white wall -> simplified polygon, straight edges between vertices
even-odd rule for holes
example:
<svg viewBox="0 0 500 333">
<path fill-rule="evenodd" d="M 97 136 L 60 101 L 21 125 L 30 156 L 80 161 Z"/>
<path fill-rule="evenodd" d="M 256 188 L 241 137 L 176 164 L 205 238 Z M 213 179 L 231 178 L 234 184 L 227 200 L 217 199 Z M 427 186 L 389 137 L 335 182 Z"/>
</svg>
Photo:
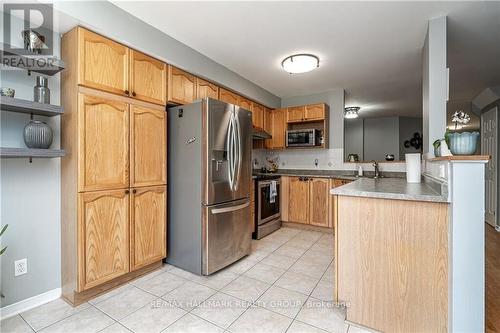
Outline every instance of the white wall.
<svg viewBox="0 0 500 333">
<path fill-rule="evenodd" d="M 326 102 L 330 107 L 329 122 L 329 143 L 330 149 L 264 150 L 254 150 L 253 155 L 254 162 L 254 167 L 259 168 L 266 165 L 266 158 L 278 158 L 280 162 L 279 165 L 281 169 L 308 169 L 331 170 L 357 170 L 358 163 L 344 163 L 344 89 L 336 89 L 330 91 L 306 96 L 288 97 L 282 99 L 282 107 Z M 380 169 L 383 171 L 404 171 L 405 167 L 404 163 L 389 163 L 381 165 Z M 373 167 L 369 164 L 362 164 L 364 169 L 372 171 Z M 318 166 L 314 165 L 317 158 Z"/>
<path fill-rule="evenodd" d="M 232 89 L 247 97 L 255 100 L 269 107 L 275 108 L 280 106 L 281 99 L 268 91 L 184 44 L 167 35 L 107 1 L 55 1 L 54 7 L 58 12 L 60 32 L 65 32 L 74 26 L 79 24 L 141 51 L 200 76 Z M 168 15 L 175 15 L 175 13 L 165 13 L 165 18 L 168 19 Z M 193 22 L 186 22 L 186 24 L 193 24 Z"/>
<path fill-rule="evenodd" d="M 344 144 L 344 158 L 347 160 L 349 154 L 357 154 L 361 161 L 365 160 L 364 155 L 363 141 L 364 141 L 364 119 L 359 117 L 355 119 L 345 119 L 344 122 L 345 126 L 344 131 L 345 131 Z"/>
<path fill-rule="evenodd" d="M 61 287 L 60 240 L 60 159 L 33 159 L 33 164 L 25 159 L 0 159 L 0 220 L 2 225 L 10 224 L 1 241 L 3 246 L 9 246 L 1 258 L 1 289 L 5 297 L 0 300 L 2 307 L 57 288 Z M 1 111 L 0 116 L 0 147 L 25 147 L 22 135 L 23 129 L 30 119 L 29 115 Z M 28 76 L 26 71 L 2 67 L 0 85 L 16 89 L 16 97 L 32 100 L 36 74 Z M 60 117 L 48 118 L 35 115 L 35 119 L 45 121 L 52 127 L 54 134 L 53 148 L 58 148 L 60 143 Z M 60 104 L 60 74 L 49 78 L 49 88 L 51 92 L 51 103 Z M 28 258 L 28 273 L 14 278 L 14 260 Z M 54 54 L 59 55 L 59 38 L 54 37 Z M 22 45 L 22 41 L 18 40 L 16 45 Z"/>
<path fill-rule="evenodd" d="M 433 148 L 432 143 L 436 140 L 444 137 L 446 129 L 446 106 L 448 91 L 447 66 L 447 41 L 446 37 L 447 29 L 447 21 L 446 17 L 439 17 L 429 21 L 428 29 L 422 52 L 422 60 L 423 66 L 422 70 L 423 78 L 422 86 L 423 106 L 423 120 L 424 154 L 428 153 L 433 157 Z"/>
<path fill-rule="evenodd" d="M 60 178 L 60 159 L 34 159 L 31 165 L 27 159 L 0 159 L 0 173 L 1 224 L 9 224 L 9 228 L 0 241 L 9 248 L 1 257 L 1 290 L 6 297 L 1 300 L 1 307 L 9 305 L 46 292 L 61 287 Z M 56 29 L 66 31 L 78 24 L 85 25 L 145 52 L 175 64 L 192 72 L 229 86 L 247 96 L 271 107 L 280 107 L 281 99 L 203 55 L 148 25 L 108 2 L 58 2 L 57 5 L 65 12 L 59 16 L 55 12 Z M 22 129 L 29 120 L 29 116 L 2 112 L 0 120 L 1 131 L 0 145 L 4 147 L 23 147 Z M 27 76 L 26 71 L 2 69 L 0 85 L 16 88 L 16 97 L 32 100 L 35 75 Z M 51 91 L 51 103 L 60 104 L 60 75 L 49 78 L 49 87 Z M 28 274 L 14 278 L 14 260 L 28 258 Z M 37 119 L 44 119 L 54 128 L 54 139 L 53 148 L 59 147 L 59 118 L 34 117 Z M 54 37 L 55 43 L 55 55 L 60 56 L 60 35 Z M 22 45 L 22 40 L 18 40 L 14 45 Z M 20 32 L 15 32 L 12 36 L 20 36 Z M 4 12 L 0 12 L 1 20 Z"/>
<path fill-rule="evenodd" d="M 407 149 L 404 145 L 404 142 L 411 139 L 416 131 L 422 135 L 422 118 L 408 117 L 399 117 L 399 150 L 400 160 L 405 160 L 405 154 L 410 153 L 419 153 L 420 151 L 411 146 Z"/>
<path fill-rule="evenodd" d="M 368 161 L 373 160 L 383 160 L 387 154 L 394 154 L 395 160 L 399 160 L 399 121 L 398 117 L 378 117 L 374 118 L 364 118 L 364 160 Z"/>
</svg>

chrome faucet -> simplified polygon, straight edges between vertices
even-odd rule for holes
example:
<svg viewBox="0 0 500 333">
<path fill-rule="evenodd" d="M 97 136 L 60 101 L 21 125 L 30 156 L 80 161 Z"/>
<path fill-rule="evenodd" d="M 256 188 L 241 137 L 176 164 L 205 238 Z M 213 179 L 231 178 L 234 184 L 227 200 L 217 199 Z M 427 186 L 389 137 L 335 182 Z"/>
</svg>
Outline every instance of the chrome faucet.
<svg viewBox="0 0 500 333">
<path fill-rule="evenodd" d="M 374 168 L 374 176 L 373 178 L 375 179 L 380 178 L 379 167 L 378 162 L 377 162 L 374 160 L 371 161 L 371 162 Z"/>
</svg>

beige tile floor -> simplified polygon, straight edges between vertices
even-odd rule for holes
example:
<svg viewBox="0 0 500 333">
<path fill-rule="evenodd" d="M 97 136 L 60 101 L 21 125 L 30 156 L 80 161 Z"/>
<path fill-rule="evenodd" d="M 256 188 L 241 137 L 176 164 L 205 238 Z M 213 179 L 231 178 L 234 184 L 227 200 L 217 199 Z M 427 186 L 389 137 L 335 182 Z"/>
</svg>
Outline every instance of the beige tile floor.
<svg viewBox="0 0 500 333">
<path fill-rule="evenodd" d="M 192 332 L 271 333 L 275 332 L 304 333 L 310 332 L 359 333 L 368 332 L 344 323 L 345 311 L 333 304 L 333 238 L 331 234 L 287 228 L 281 229 L 259 241 L 253 241 L 251 255 L 209 277 L 201 277 L 169 265 L 98 297 L 89 302 L 73 308 L 61 299 L 56 300 L 2 321 L 1 332 L 135 332 L 153 333 Z"/>
</svg>

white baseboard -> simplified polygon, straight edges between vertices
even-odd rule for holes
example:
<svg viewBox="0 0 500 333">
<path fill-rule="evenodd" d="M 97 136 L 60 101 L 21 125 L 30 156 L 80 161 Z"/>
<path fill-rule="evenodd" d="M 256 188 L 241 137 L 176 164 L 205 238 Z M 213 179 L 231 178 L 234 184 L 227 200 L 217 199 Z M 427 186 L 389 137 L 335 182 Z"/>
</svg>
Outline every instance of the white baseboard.
<svg viewBox="0 0 500 333">
<path fill-rule="evenodd" d="M 61 288 L 57 288 L 44 293 L 43 293 L 7 306 L 0 308 L 0 319 L 5 319 L 12 316 L 49 302 L 58 298 L 61 296 Z"/>
</svg>

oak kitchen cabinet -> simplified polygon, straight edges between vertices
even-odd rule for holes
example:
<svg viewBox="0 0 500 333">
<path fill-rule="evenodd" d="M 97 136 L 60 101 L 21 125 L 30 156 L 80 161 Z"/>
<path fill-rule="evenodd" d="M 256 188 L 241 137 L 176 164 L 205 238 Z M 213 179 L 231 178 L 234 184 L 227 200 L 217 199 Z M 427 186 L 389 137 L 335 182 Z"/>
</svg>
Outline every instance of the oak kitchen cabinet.
<svg viewBox="0 0 500 333">
<path fill-rule="evenodd" d="M 207 97 L 213 98 L 214 99 L 218 99 L 219 97 L 219 87 L 216 85 L 212 83 L 199 78 L 197 78 L 196 81 L 196 99 L 201 99 Z"/>
<path fill-rule="evenodd" d="M 68 34 L 76 35 L 72 38 L 72 56 L 79 59 L 77 65 L 79 69 L 75 72 L 76 84 L 105 91 L 124 96 L 129 96 L 141 100 L 162 105 L 166 105 L 166 77 L 167 73 L 166 64 L 142 53 L 131 49 L 121 44 L 81 27 L 76 27 Z"/>
<path fill-rule="evenodd" d="M 86 290 L 104 283 L 129 272 L 129 190 L 109 190 L 105 191 L 87 192 L 78 194 L 79 200 L 78 206 L 80 210 L 79 214 L 78 229 L 81 244 L 78 249 L 81 260 L 78 279 L 79 283 L 78 290 Z"/>
<path fill-rule="evenodd" d="M 292 222 L 308 224 L 309 222 L 309 208 L 310 196 L 309 183 L 306 177 L 290 177 L 289 183 L 288 206 L 288 220 Z"/>
<path fill-rule="evenodd" d="M 140 52 L 134 50 L 130 50 L 130 71 L 129 75 L 130 79 L 130 83 L 129 87 L 132 97 L 144 101 L 162 105 L 166 105 L 167 77 L 167 65 L 162 62 Z"/>
<path fill-rule="evenodd" d="M 330 180 L 326 178 L 311 178 L 307 181 L 309 181 L 309 224 L 317 226 L 328 227 L 329 225 L 329 202 L 330 192 L 329 194 L 330 186 Z"/>
<path fill-rule="evenodd" d="M 327 111 L 327 105 L 323 103 L 316 104 L 312 104 L 300 106 L 287 107 L 287 122 L 290 123 L 304 122 L 325 120 L 325 118 Z"/>
<path fill-rule="evenodd" d="M 264 129 L 271 134 L 272 138 L 265 140 L 265 147 L 269 149 L 285 149 L 286 118 L 286 109 L 277 109 L 273 110 L 265 109 L 264 125 Z"/>
<path fill-rule="evenodd" d="M 61 143 L 69 153 L 61 162 L 62 222 L 62 295 L 73 304 L 79 304 L 104 291 L 161 266 L 161 261 L 166 255 L 165 231 L 166 227 L 166 116 L 165 106 L 143 101 L 138 97 L 163 89 L 159 87 L 140 89 L 136 86 L 142 83 L 162 86 L 161 82 L 151 73 L 149 82 L 143 77 L 133 83 L 140 95 L 132 96 L 95 88 L 100 86 L 81 85 L 79 79 L 83 66 L 92 64 L 89 59 L 78 56 L 80 40 L 87 31 L 81 28 L 76 28 L 65 34 L 62 40 L 62 56 L 68 67 L 62 73 L 62 103 L 66 112 L 61 116 Z M 144 67 L 141 60 L 146 56 L 135 54 L 135 72 Z M 100 58 L 93 58 L 96 63 L 100 63 Z"/>
<path fill-rule="evenodd" d="M 179 104 L 188 104 L 193 102 L 196 98 L 196 77 L 189 73 L 175 67 L 169 64 L 168 69 L 168 102 Z"/>
<path fill-rule="evenodd" d="M 264 121 L 266 109 L 265 107 L 259 104 L 255 103 L 253 103 L 251 111 L 252 111 L 252 123 L 254 127 L 264 128 Z"/>
<path fill-rule="evenodd" d="M 234 105 L 238 105 L 238 103 L 239 95 L 236 94 L 226 89 L 222 88 L 220 88 L 219 91 L 219 100 L 223 101 L 224 102 L 229 103 Z"/>
<path fill-rule="evenodd" d="M 167 165 L 166 154 L 167 140 L 166 111 L 145 106 L 131 105 L 130 110 L 130 178 L 131 187 L 136 187 L 149 186 L 167 183 Z"/>
<path fill-rule="evenodd" d="M 335 215 L 335 198 L 329 192 L 331 188 L 335 187 L 335 182 L 350 182 L 347 180 L 342 180 L 316 177 L 281 176 L 281 193 L 282 221 L 289 222 L 308 224 L 315 226 L 326 227 L 332 228 Z"/>
<path fill-rule="evenodd" d="M 131 269 L 137 269 L 147 265 L 161 260 L 166 257 L 166 213 L 166 186 L 153 186 L 133 189 L 131 196 L 130 213 L 131 217 L 130 232 L 131 238 L 130 242 L 131 250 Z"/>
<path fill-rule="evenodd" d="M 129 188 L 129 104 L 112 98 L 79 93 L 77 113 L 79 127 L 76 135 L 79 139 L 78 144 L 78 191 L 82 192 L 96 190 Z"/>
</svg>

